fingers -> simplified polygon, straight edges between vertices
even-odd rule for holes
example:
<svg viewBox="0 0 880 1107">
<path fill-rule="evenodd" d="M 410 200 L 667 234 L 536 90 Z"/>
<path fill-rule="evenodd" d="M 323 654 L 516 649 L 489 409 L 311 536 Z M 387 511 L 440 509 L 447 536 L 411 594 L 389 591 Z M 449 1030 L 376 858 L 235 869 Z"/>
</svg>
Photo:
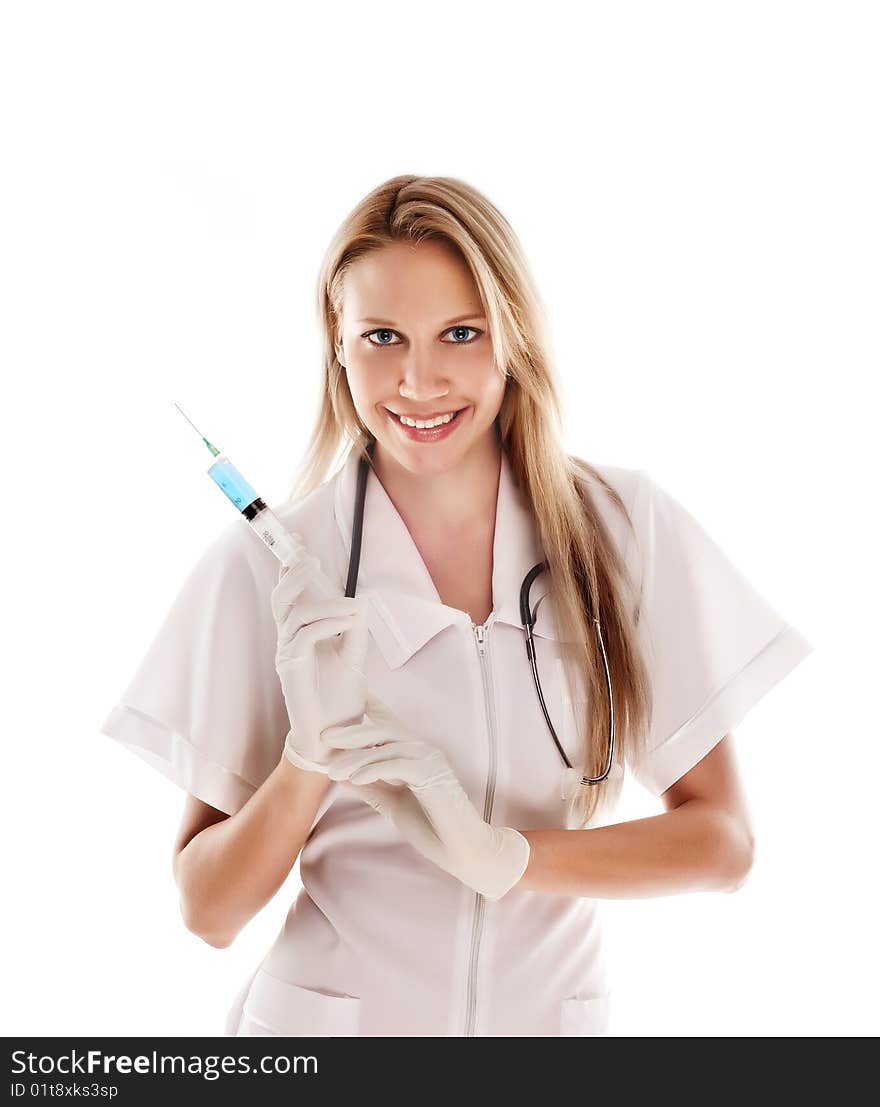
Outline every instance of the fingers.
<svg viewBox="0 0 880 1107">
<path fill-rule="evenodd" d="M 363 721 L 368 679 L 362 671 L 346 665 L 340 659 L 336 650 L 336 639 L 317 643 L 315 652 L 317 659 L 318 698 L 323 710 L 323 726 L 359 724 Z"/>
<path fill-rule="evenodd" d="M 316 622 L 331 616 L 344 617 L 355 619 L 361 616 L 362 610 L 365 619 L 364 599 L 359 597 L 318 598 L 305 597 L 287 602 L 283 600 L 276 604 L 278 611 L 276 618 L 280 637 L 292 637 L 300 627 Z"/>
<path fill-rule="evenodd" d="M 383 701 L 376 696 L 368 692 L 365 707 L 365 714 L 376 724 L 393 731 L 399 731 L 404 728 L 401 719 Z"/>
<path fill-rule="evenodd" d="M 368 641 L 367 625 L 361 620 L 353 620 L 351 615 L 332 617 L 324 615 L 309 623 L 298 628 L 293 635 L 287 636 L 283 630 L 279 632 L 276 662 L 313 652 L 318 643 L 342 635 L 342 645 L 348 644 L 348 648 L 345 652 L 350 659 L 349 668 L 362 672 L 364 667 Z M 338 657 L 341 647 L 336 647 Z"/>
<path fill-rule="evenodd" d="M 405 743 L 410 747 L 418 746 L 423 753 L 435 748 L 413 736 L 411 729 L 404 727 L 399 719 L 386 708 L 386 716 L 391 722 L 378 721 L 370 716 L 364 711 L 364 721 L 356 724 L 342 723 L 325 727 L 322 731 L 321 739 L 329 748 L 340 749 L 359 749 L 370 745 L 387 744 L 392 742 Z M 366 697 L 366 705 L 381 703 L 367 692 Z"/>
<path fill-rule="evenodd" d="M 294 603 L 310 582 L 320 570 L 320 562 L 318 558 L 312 555 L 307 555 L 302 558 L 292 567 L 282 566 L 279 580 L 271 593 L 271 604 L 276 620 L 280 622 L 288 609 L 290 604 Z"/>
<path fill-rule="evenodd" d="M 333 753 L 328 759 L 327 774 L 334 780 L 349 780 L 353 783 L 372 783 L 379 781 L 394 783 L 419 784 L 424 783 L 426 777 L 435 773 L 435 768 L 426 744 L 418 741 L 392 741 L 372 747 L 353 749 Z"/>
<path fill-rule="evenodd" d="M 344 632 L 337 646 L 337 652 L 340 659 L 343 663 L 359 671 L 363 670 L 368 646 L 369 630 L 367 615 L 368 609 L 368 599 L 364 596 L 350 598 L 354 606 L 348 630 Z"/>
<path fill-rule="evenodd" d="M 361 750 L 369 746 L 378 745 L 396 737 L 385 728 L 379 727 L 369 722 L 353 724 L 344 724 L 325 727 L 321 733 L 321 740 L 328 748 L 338 750 Z"/>
<path fill-rule="evenodd" d="M 369 639 L 366 599 L 341 597 L 334 600 L 323 600 L 307 603 L 294 603 L 278 627 L 278 655 L 293 656 L 313 647 L 317 642 L 334 637 L 334 650 L 347 667 L 361 673 L 365 670 Z"/>
<path fill-rule="evenodd" d="M 340 781 L 340 787 L 367 804 L 380 814 L 384 813 L 389 810 L 388 793 L 387 789 L 383 790 L 381 786 L 368 786 L 356 787 L 351 785 L 346 781 Z"/>
<path fill-rule="evenodd" d="M 317 673 L 314 655 L 307 655 L 296 659 L 282 666 L 281 686 L 291 728 L 287 738 L 288 748 L 297 749 L 304 758 L 315 761 L 322 755 L 323 746 L 320 737 L 321 729 L 326 720 L 322 718 L 321 704 L 317 694 Z"/>
<path fill-rule="evenodd" d="M 413 788 L 423 787 L 426 783 L 436 781 L 442 774 L 429 769 L 424 757 L 397 756 L 383 759 L 377 762 L 371 762 L 356 769 L 347 778 L 354 785 L 366 785 L 381 781 L 409 786 Z"/>
<path fill-rule="evenodd" d="M 427 754 L 432 748 L 429 744 L 413 738 L 410 731 L 384 702 L 367 690 L 364 714 L 366 721 L 356 724 L 342 724 L 324 728 L 321 735 L 322 742 L 331 749 L 348 750 L 362 749 L 368 746 L 395 742 L 399 744 L 408 743 L 408 749 L 418 745 L 420 753 Z"/>
<path fill-rule="evenodd" d="M 321 565 L 318 557 L 304 550 L 302 556 L 292 565 L 285 564 L 280 567 L 278 580 L 275 589 L 280 595 L 289 598 L 297 589 L 302 587 L 321 571 Z"/>
</svg>

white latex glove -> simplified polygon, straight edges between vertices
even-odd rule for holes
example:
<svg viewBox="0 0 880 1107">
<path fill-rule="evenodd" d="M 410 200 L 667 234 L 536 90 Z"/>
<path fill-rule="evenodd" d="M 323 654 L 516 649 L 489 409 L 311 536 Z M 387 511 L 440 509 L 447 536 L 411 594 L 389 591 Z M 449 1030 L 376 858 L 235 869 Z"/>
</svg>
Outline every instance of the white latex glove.
<svg viewBox="0 0 880 1107">
<path fill-rule="evenodd" d="M 528 840 L 514 828 L 493 826 L 484 821 L 463 789 L 442 750 L 427 742 L 412 738 L 395 714 L 383 702 L 368 694 L 365 709 L 370 722 L 327 727 L 321 735 L 326 747 L 335 747 L 325 763 L 328 776 L 346 786 L 392 822 L 406 839 L 424 856 L 490 900 L 498 900 L 521 878 L 528 864 L 531 849 Z"/>
<path fill-rule="evenodd" d="M 361 721 L 363 717 L 367 691 L 364 669 L 368 641 L 367 600 L 365 596 L 329 598 L 304 595 L 309 585 L 321 573 L 319 559 L 308 554 L 292 568 L 282 567 L 282 574 L 270 598 L 278 630 L 276 665 L 290 722 L 290 730 L 285 741 L 284 754 L 294 764 L 308 771 L 325 772 L 328 749 L 321 737 L 322 730 L 330 725 Z"/>
</svg>

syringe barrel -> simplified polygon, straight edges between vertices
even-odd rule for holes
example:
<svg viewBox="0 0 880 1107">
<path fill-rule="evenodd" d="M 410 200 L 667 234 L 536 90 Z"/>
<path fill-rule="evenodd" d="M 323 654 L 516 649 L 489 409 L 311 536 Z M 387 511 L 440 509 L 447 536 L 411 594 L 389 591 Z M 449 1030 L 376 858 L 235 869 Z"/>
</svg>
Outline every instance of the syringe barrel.
<svg viewBox="0 0 880 1107">
<path fill-rule="evenodd" d="M 244 512 L 247 507 L 259 498 L 255 490 L 224 454 L 220 454 L 208 469 L 207 473 L 239 511 Z"/>
<path fill-rule="evenodd" d="M 258 498 L 243 514 L 257 535 L 282 563 L 290 568 L 307 556 L 312 556 L 296 534 L 287 530 L 273 512 Z M 337 598 L 340 594 L 339 587 L 335 588 L 320 568 L 309 583 L 309 590 L 313 588 L 322 596 L 329 598 Z M 252 510 L 256 505 L 257 511 Z"/>
<path fill-rule="evenodd" d="M 299 536 L 288 531 L 237 469 L 224 454 L 220 454 L 206 472 L 245 518 L 262 541 L 276 556 L 282 564 L 292 567 L 305 556 L 310 556 Z M 335 587 L 320 569 L 308 586 L 327 598 L 339 597 L 339 589 Z"/>
</svg>

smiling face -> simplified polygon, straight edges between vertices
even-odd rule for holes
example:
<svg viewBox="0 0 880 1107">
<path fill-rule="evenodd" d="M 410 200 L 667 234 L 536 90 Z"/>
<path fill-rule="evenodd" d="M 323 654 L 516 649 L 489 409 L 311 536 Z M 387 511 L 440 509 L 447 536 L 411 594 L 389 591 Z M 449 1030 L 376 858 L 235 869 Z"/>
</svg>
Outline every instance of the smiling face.
<svg viewBox="0 0 880 1107">
<path fill-rule="evenodd" d="M 419 243 L 393 242 L 358 259 L 345 274 L 340 333 L 336 343 L 337 357 L 345 367 L 354 405 L 364 425 L 377 440 L 376 450 L 413 473 L 437 473 L 454 469 L 470 452 L 494 448 L 494 423 L 504 397 L 505 381 L 495 365 L 494 354 L 481 301 L 468 267 L 453 247 L 444 242 L 425 240 Z M 422 420 L 459 412 L 454 422 L 431 429 L 408 428 L 396 418 L 398 414 Z"/>
</svg>

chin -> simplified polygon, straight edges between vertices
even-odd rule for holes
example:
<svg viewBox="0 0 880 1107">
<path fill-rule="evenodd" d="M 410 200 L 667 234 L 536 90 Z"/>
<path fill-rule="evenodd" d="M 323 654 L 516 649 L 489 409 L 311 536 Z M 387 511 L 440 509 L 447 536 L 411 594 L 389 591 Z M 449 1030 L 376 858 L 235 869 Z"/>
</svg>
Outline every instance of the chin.
<svg viewBox="0 0 880 1107">
<path fill-rule="evenodd" d="M 401 443 L 386 433 L 376 435 L 378 445 L 385 459 L 392 459 L 396 465 L 415 475 L 439 474 L 456 469 L 474 451 L 481 454 L 487 443 L 495 444 L 495 428 L 491 425 L 476 436 L 470 434 L 454 444 L 450 441 L 433 444 Z"/>
<path fill-rule="evenodd" d="M 419 451 L 393 450 L 385 443 L 381 443 L 386 457 L 392 457 L 399 466 L 414 474 L 438 474 L 455 469 L 467 451 L 439 451 L 425 450 Z"/>
</svg>

